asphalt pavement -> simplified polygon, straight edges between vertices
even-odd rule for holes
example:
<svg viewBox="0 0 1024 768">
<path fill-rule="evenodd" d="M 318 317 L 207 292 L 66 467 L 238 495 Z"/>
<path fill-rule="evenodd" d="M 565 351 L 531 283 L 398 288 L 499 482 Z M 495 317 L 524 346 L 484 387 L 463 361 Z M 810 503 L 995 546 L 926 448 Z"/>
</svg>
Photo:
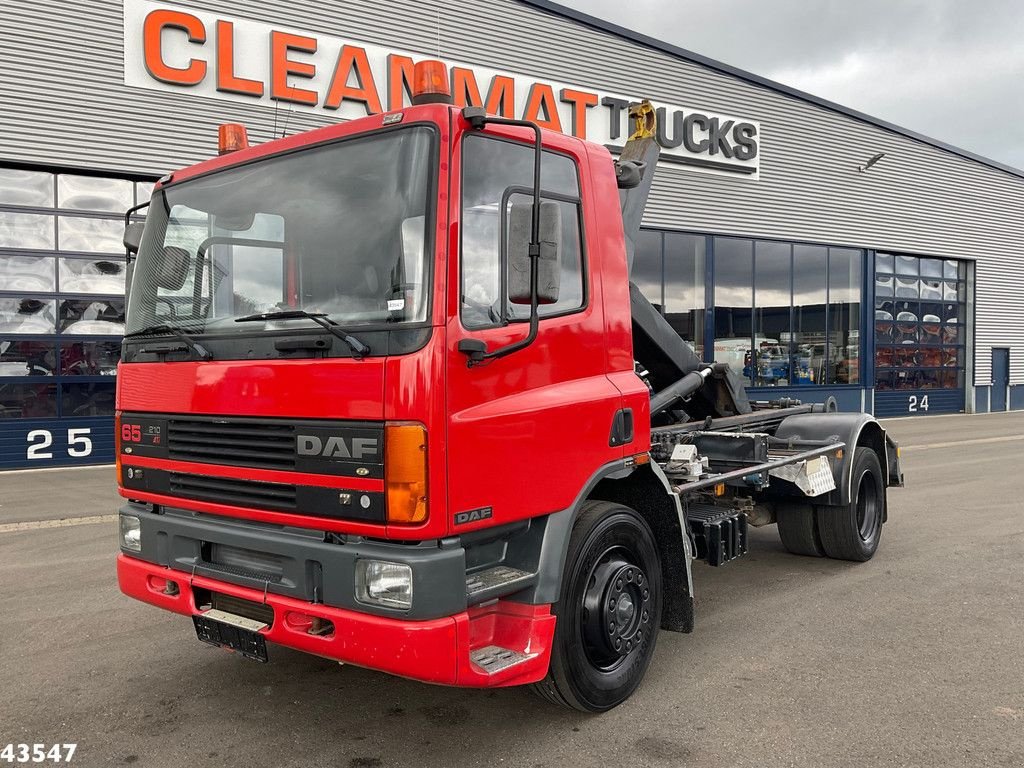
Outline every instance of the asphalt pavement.
<svg viewBox="0 0 1024 768">
<path fill-rule="evenodd" d="M 1024 412 L 995 416 L 927 417 L 886 423 L 902 445 L 907 487 L 890 491 L 890 517 L 876 558 L 864 565 L 791 556 L 781 548 L 774 526 L 753 531 L 750 555 L 716 570 L 696 563 L 697 627 L 692 635 L 661 632 L 654 662 L 642 687 L 626 704 L 602 716 L 585 715 L 555 708 L 519 689 L 476 691 L 428 686 L 270 646 L 271 664 L 260 665 L 197 642 L 190 621 L 131 600 L 118 592 L 114 570 L 116 496 L 111 468 L 0 475 L 0 743 L 77 743 L 73 766 L 362 766 L 808 766 L 1023 766 L 1024 757 Z"/>
</svg>

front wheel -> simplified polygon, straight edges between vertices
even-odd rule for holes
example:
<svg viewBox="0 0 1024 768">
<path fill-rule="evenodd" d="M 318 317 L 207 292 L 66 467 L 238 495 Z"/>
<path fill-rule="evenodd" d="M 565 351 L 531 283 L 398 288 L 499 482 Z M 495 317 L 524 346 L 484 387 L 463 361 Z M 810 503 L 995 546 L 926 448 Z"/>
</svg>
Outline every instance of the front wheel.
<svg viewBox="0 0 1024 768">
<path fill-rule="evenodd" d="M 548 676 L 533 689 L 550 702 L 589 712 L 607 711 L 626 700 L 638 687 L 653 656 L 662 612 L 662 575 L 658 550 L 649 525 L 636 511 L 622 505 L 603 501 L 587 501 L 575 523 L 569 545 L 561 596 L 554 608 L 557 621 Z"/>
</svg>

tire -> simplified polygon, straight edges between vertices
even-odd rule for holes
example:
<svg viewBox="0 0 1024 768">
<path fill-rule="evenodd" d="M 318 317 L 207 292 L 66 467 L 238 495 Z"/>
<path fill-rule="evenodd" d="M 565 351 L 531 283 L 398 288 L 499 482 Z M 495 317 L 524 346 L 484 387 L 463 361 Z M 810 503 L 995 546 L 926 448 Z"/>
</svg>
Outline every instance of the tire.
<svg viewBox="0 0 1024 768">
<path fill-rule="evenodd" d="M 877 454 L 868 447 L 858 447 L 854 454 L 851 479 L 851 503 L 840 506 L 817 506 L 816 511 L 818 529 L 823 550 L 829 558 L 865 562 L 873 556 L 879 545 L 886 500 L 884 479 Z"/>
<path fill-rule="evenodd" d="M 636 511 L 619 504 L 601 501 L 586 502 L 572 528 L 560 598 L 552 610 L 557 617 L 548 676 L 532 689 L 547 701 L 586 712 L 605 712 L 626 700 L 637 689 L 653 657 L 662 613 L 662 574 L 657 545 L 649 525 Z"/>
<path fill-rule="evenodd" d="M 825 555 L 818 530 L 814 507 L 810 504 L 790 503 L 779 503 L 776 509 L 778 532 L 784 547 L 792 554 L 813 557 L 821 557 Z"/>
</svg>

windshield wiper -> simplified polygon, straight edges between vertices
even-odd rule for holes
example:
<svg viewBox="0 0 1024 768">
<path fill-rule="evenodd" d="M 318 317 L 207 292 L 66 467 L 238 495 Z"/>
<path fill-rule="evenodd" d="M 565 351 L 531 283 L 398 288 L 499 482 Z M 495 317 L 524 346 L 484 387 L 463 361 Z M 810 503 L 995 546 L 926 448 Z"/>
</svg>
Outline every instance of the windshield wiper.
<svg viewBox="0 0 1024 768">
<path fill-rule="evenodd" d="M 161 323 L 148 326 L 133 332 L 125 334 L 125 338 L 130 338 L 153 335 L 164 334 L 172 336 L 185 344 L 188 349 L 195 352 L 201 359 L 208 360 L 212 360 L 213 356 L 210 351 L 191 337 L 180 330 L 165 323 Z M 166 351 L 164 350 L 153 350 L 156 351 Z"/>
<path fill-rule="evenodd" d="M 336 322 L 332 320 L 324 313 L 313 313 L 299 309 L 291 309 L 250 315 L 236 318 L 234 322 L 252 322 L 272 320 L 302 319 L 309 319 L 321 326 L 340 339 L 348 345 L 356 359 L 362 359 L 371 351 L 370 347 L 340 327 Z"/>
</svg>

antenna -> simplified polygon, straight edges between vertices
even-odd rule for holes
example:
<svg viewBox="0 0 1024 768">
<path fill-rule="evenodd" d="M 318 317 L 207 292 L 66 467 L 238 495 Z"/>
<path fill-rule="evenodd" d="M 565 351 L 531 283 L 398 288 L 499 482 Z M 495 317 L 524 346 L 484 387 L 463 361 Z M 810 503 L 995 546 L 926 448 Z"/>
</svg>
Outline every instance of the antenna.
<svg viewBox="0 0 1024 768">
<path fill-rule="evenodd" d="M 293 109 L 293 103 L 290 102 L 288 111 L 286 114 L 284 126 L 282 130 L 281 138 L 285 138 L 287 129 Z"/>
<path fill-rule="evenodd" d="M 280 101 L 278 99 L 274 99 L 274 122 L 272 134 L 272 139 L 277 138 L 277 131 L 278 109 Z"/>
</svg>

